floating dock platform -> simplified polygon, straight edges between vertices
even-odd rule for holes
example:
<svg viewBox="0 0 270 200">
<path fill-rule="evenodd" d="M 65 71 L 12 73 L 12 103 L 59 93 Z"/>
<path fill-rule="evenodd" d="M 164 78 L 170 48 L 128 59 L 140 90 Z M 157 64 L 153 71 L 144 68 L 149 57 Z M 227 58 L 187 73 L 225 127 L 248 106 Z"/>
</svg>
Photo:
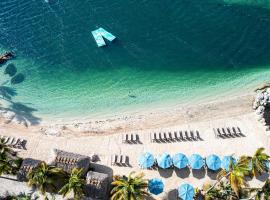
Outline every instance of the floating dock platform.
<svg viewBox="0 0 270 200">
<path fill-rule="evenodd" d="M 99 29 L 92 31 L 92 34 L 98 46 L 99 47 L 106 46 L 106 44 L 104 40 L 104 38 L 111 42 L 115 39 L 116 39 L 116 37 L 104 29 L 103 28 L 99 28 Z"/>
</svg>

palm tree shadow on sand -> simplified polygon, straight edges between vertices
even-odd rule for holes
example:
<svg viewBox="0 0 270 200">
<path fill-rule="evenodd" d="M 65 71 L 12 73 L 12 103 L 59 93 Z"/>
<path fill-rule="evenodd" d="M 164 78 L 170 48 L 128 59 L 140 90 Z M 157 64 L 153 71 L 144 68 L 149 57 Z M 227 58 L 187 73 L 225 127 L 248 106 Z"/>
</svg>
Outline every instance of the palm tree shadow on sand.
<svg viewBox="0 0 270 200">
<path fill-rule="evenodd" d="M 39 124 L 41 120 L 40 118 L 35 116 L 34 113 L 34 112 L 38 110 L 20 102 L 14 102 L 12 99 L 13 97 L 17 95 L 17 93 L 15 89 L 5 86 L 1 85 L 3 86 L 0 86 L 0 99 L 4 99 L 3 100 L 8 102 L 8 106 L 4 106 L 0 104 L 0 111 L 2 111 L 11 112 L 15 114 L 13 118 L 11 119 L 15 119 L 18 123 L 23 124 L 26 126 L 31 125 L 37 125 Z"/>
</svg>

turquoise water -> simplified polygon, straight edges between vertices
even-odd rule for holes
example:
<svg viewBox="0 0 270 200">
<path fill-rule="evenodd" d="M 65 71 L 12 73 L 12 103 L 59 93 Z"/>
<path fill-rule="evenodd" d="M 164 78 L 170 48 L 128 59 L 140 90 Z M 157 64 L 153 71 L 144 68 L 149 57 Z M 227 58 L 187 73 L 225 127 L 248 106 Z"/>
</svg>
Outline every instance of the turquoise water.
<svg viewBox="0 0 270 200">
<path fill-rule="evenodd" d="M 5 66 L 0 67 L 1 83 L 12 88 L 16 89 L 17 95 L 12 96 L 12 101 L 21 103 L 36 110 L 31 113 L 44 119 L 53 118 L 84 118 L 116 114 L 132 110 L 138 111 L 163 105 L 169 105 L 194 102 L 217 98 L 218 96 L 231 95 L 239 90 L 249 90 L 255 85 L 269 80 L 270 50 L 270 10 L 264 6 L 247 4 L 240 2 L 227 4 L 222 1 L 212 0 L 172 0 L 168 1 L 126 0 L 107 1 L 103 0 L 82 0 L 78 1 L 60 0 L 52 0 L 47 3 L 41 0 L 32 1 L 28 0 L 1 0 L 0 5 L 0 45 L 2 50 L 14 50 L 18 56 L 12 61 L 26 78 L 22 84 L 12 85 L 8 82 L 9 78 L 3 74 Z M 117 36 L 117 40 L 104 48 L 98 48 L 90 33 L 98 27 L 102 27 Z"/>
</svg>

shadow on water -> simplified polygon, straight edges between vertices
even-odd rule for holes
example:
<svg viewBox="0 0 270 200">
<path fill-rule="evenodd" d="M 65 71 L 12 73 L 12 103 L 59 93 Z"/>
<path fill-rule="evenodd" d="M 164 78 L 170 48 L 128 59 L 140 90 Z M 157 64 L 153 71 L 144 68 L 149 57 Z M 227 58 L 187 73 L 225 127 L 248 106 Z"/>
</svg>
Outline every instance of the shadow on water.
<svg viewBox="0 0 270 200">
<path fill-rule="evenodd" d="M 37 125 L 40 123 L 41 119 L 35 116 L 34 117 L 34 112 L 37 111 L 36 109 L 32 108 L 29 106 L 19 102 L 14 102 L 12 99 L 12 97 L 16 96 L 17 94 L 16 90 L 12 88 L 5 86 L 0 86 L 0 99 L 2 99 L 8 102 L 8 105 L 6 106 L 2 106 L 4 105 L 0 104 L 0 110 L 5 111 L 9 111 L 14 113 L 15 114 L 14 118 L 20 123 L 27 125 L 25 126 L 32 125 Z"/>
<path fill-rule="evenodd" d="M 45 69 L 56 70 L 52 66 L 57 63 L 70 68 L 75 72 L 81 72 L 88 68 L 93 68 L 101 70 L 107 70 L 124 66 L 146 70 L 188 70 L 201 69 L 206 70 L 234 68 L 239 68 L 270 64 L 270 41 L 269 37 L 270 29 L 270 10 L 256 6 L 233 4 L 226 4 L 219 0 L 197 0 L 191 1 L 187 0 L 157 1 L 143 1 L 139 2 L 119 0 L 109 6 L 103 1 L 90 2 L 85 0 L 79 2 L 75 1 L 53 1 L 49 4 L 42 1 L 34 1 L 27 0 L 22 4 L 18 5 L 16 0 L 8 3 L 4 0 L 0 3 L 1 10 L 0 15 L 3 19 L 0 23 L 0 44 L 11 49 L 16 49 L 23 54 L 34 58 L 44 64 Z M 91 35 L 91 30 L 101 26 L 116 35 L 119 39 L 105 48 L 97 48 L 96 44 Z M 18 23 L 23 27 L 18 29 Z M 30 26 L 23 26 L 25 24 L 33 24 Z M 20 15 L 19 19 L 13 15 Z"/>
<path fill-rule="evenodd" d="M 16 90 L 13 88 L 12 88 L 5 86 L 0 86 L 0 94 L 1 98 L 7 100 L 11 100 L 13 96 L 16 96 L 17 94 Z"/>
</svg>

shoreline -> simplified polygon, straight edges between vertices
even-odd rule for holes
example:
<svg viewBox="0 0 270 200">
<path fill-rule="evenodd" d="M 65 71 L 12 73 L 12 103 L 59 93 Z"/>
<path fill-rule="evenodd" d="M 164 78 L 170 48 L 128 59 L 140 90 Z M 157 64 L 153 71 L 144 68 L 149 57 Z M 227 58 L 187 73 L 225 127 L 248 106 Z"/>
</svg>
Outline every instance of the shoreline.
<svg viewBox="0 0 270 200">
<path fill-rule="evenodd" d="M 183 104 L 172 106 L 159 107 L 154 110 L 150 109 L 142 111 L 122 113 L 121 115 L 114 115 L 113 117 L 90 119 L 85 119 L 68 121 L 56 122 L 49 121 L 45 122 L 43 121 L 39 124 L 34 126 L 24 127 L 23 125 L 12 122 L 8 121 L 2 117 L 0 123 L 4 129 L 4 127 L 13 129 L 13 128 L 22 130 L 37 132 L 47 135 L 62 136 L 70 136 L 72 135 L 76 137 L 88 135 L 113 134 L 121 132 L 127 132 L 157 129 L 161 129 L 173 126 L 191 123 L 194 122 L 200 122 L 209 121 L 212 119 L 219 119 L 233 117 L 254 112 L 252 108 L 255 92 L 238 94 L 238 96 L 228 96 L 207 102 L 194 104 Z"/>
</svg>

